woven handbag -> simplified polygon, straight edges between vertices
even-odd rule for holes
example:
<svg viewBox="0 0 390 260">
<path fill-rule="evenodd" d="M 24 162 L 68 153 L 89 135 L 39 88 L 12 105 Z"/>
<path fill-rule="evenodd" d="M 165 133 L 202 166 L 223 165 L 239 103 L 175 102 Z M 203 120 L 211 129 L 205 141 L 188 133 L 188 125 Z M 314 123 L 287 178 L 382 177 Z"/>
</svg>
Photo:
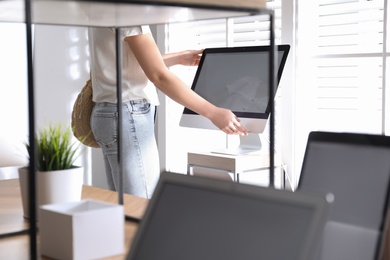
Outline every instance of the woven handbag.
<svg viewBox="0 0 390 260">
<path fill-rule="evenodd" d="M 72 130 L 75 137 L 82 143 L 87 146 L 95 148 L 99 148 L 100 147 L 96 141 L 91 129 L 90 121 L 92 110 L 95 104 L 92 99 L 92 82 L 90 78 L 84 86 L 75 101 L 73 108 L 71 122 Z"/>
</svg>

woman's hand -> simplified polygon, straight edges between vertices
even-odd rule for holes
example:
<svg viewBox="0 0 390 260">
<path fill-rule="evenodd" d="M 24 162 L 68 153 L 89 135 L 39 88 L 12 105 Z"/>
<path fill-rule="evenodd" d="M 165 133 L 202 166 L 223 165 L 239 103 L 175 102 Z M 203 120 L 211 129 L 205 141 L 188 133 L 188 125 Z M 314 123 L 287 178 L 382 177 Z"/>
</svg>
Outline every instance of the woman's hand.
<svg viewBox="0 0 390 260">
<path fill-rule="evenodd" d="M 170 67 L 175 65 L 194 66 L 198 66 L 203 52 L 203 49 L 199 50 L 189 50 L 178 52 L 171 53 L 162 55 L 164 62 L 167 67 Z"/>
<path fill-rule="evenodd" d="M 178 58 L 179 56 L 179 64 L 186 66 L 198 66 L 201 58 L 202 52 L 203 54 L 203 49 L 201 50 L 188 50 L 180 52 Z"/>
<path fill-rule="evenodd" d="M 249 135 L 246 129 L 242 126 L 235 114 L 231 111 L 230 110 L 218 107 L 215 107 L 215 108 L 210 114 L 208 117 L 212 122 L 215 125 L 221 130 L 227 134 Z"/>
</svg>

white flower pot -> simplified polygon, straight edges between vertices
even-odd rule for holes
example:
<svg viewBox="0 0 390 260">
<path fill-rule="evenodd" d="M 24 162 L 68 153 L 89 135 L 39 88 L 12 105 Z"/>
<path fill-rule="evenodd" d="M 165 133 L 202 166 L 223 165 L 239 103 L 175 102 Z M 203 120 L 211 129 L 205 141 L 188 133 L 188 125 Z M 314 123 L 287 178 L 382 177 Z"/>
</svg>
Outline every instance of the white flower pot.
<svg viewBox="0 0 390 260">
<path fill-rule="evenodd" d="M 43 205 L 81 201 L 83 181 L 83 175 L 84 171 L 83 167 L 76 167 L 70 169 L 53 171 L 37 172 L 36 175 L 37 207 L 37 213 L 39 207 Z M 24 217 L 29 218 L 28 176 L 29 172 L 29 167 L 19 168 L 19 179 L 22 198 Z"/>
</svg>

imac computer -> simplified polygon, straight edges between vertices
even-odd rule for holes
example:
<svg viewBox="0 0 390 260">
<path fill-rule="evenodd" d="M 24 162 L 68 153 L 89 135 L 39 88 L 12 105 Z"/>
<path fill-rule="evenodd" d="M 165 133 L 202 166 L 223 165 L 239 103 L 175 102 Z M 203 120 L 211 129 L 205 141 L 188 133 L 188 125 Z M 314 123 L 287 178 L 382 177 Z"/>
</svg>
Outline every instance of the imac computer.
<svg viewBox="0 0 390 260">
<path fill-rule="evenodd" d="M 232 149 L 224 149 L 213 151 L 214 152 L 228 154 L 242 154 L 258 152 L 261 150 L 261 143 L 259 134 L 263 133 L 270 114 L 269 73 L 270 46 L 252 46 L 248 47 L 238 47 L 206 48 L 204 51 L 195 75 L 191 89 L 213 104 L 217 106 L 229 109 L 239 118 L 240 122 L 248 131 L 250 135 L 244 136 L 240 136 L 240 143 L 239 147 Z M 217 127 L 208 119 L 194 112 L 185 107 L 180 122 L 180 126 L 185 127 L 208 129 L 217 129 Z M 277 63 L 275 72 L 277 85 L 278 85 L 286 62 L 290 47 L 289 45 L 278 45 L 276 48 Z"/>
</svg>

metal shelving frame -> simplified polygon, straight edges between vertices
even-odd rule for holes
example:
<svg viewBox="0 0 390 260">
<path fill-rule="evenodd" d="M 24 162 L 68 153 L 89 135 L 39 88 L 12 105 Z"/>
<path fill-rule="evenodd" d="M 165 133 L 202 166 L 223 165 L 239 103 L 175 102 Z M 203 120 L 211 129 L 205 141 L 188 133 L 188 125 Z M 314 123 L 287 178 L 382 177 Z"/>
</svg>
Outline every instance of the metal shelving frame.
<svg viewBox="0 0 390 260">
<path fill-rule="evenodd" d="M 275 68 L 276 61 L 275 40 L 275 22 L 274 12 L 265 8 L 265 4 L 259 7 L 250 6 L 243 1 L 227 1 L 231 6 L 225 6 L 221 0 L 216 4 L 210 4 L 202 0 L 197 1 L 193 0 L 182 1 L 178 0 L 135 1 L 127 0 L 85 0 L 81 1 L 77 0 L 1 0 L 0 5 L 0 22 L 18 22 L 25 23 L 26 27 L 27 69 L 28 89 L 29 139 L 31 150 L 35 150 L 34 136 L 35 132 L 34 72 L 33 63 L 33 35 L 32 30 L 34 24 L 66 25 L 87 27 L 96 26 L 115 27 L 118 36 L 120 27 L 143 24 L 156 24 L 194 20 L 223 18 L 256 15 L 268 15 L 270 23 L 270 45 L 269 76 L 270 80 L 269 87 L 269 93 L 273 96 L 276 87 Z M 29 202 L 30 226 L 28 230 L 29 235 L 30 259 L 37 259 L 37 237 L 38 233 L 36 199 L 36 171 L 35 154 L 30 155 Z M 274 187 L 274 166 L 275 162 L 274 155 L 275 129 L 274 101 L 271 97 L 270 126 L 270 187 Z M 117 90 L 119 119 L 123 113 L 120 104 L 121 99 L 121 43 L 117 37 L 116 51 L 117 55 Z M 119 138 L 118 155 L 119 166 L 122 170 L 122 145 L 122 128 L 119 120 L 118 134 Z M 120 189 L 118 193 L 118 203 L 123 205 L 123 190 L 122 179 L 120 179 Z M 2 237 L 26 234 L 22 231 L 6 234 Z M 187 14 L 184 20 L 179 14 Z M 141 10 L 146 14 L 139 14 Z M 154 16 L 157 12 L 160 16 Z"/>
</svg>

